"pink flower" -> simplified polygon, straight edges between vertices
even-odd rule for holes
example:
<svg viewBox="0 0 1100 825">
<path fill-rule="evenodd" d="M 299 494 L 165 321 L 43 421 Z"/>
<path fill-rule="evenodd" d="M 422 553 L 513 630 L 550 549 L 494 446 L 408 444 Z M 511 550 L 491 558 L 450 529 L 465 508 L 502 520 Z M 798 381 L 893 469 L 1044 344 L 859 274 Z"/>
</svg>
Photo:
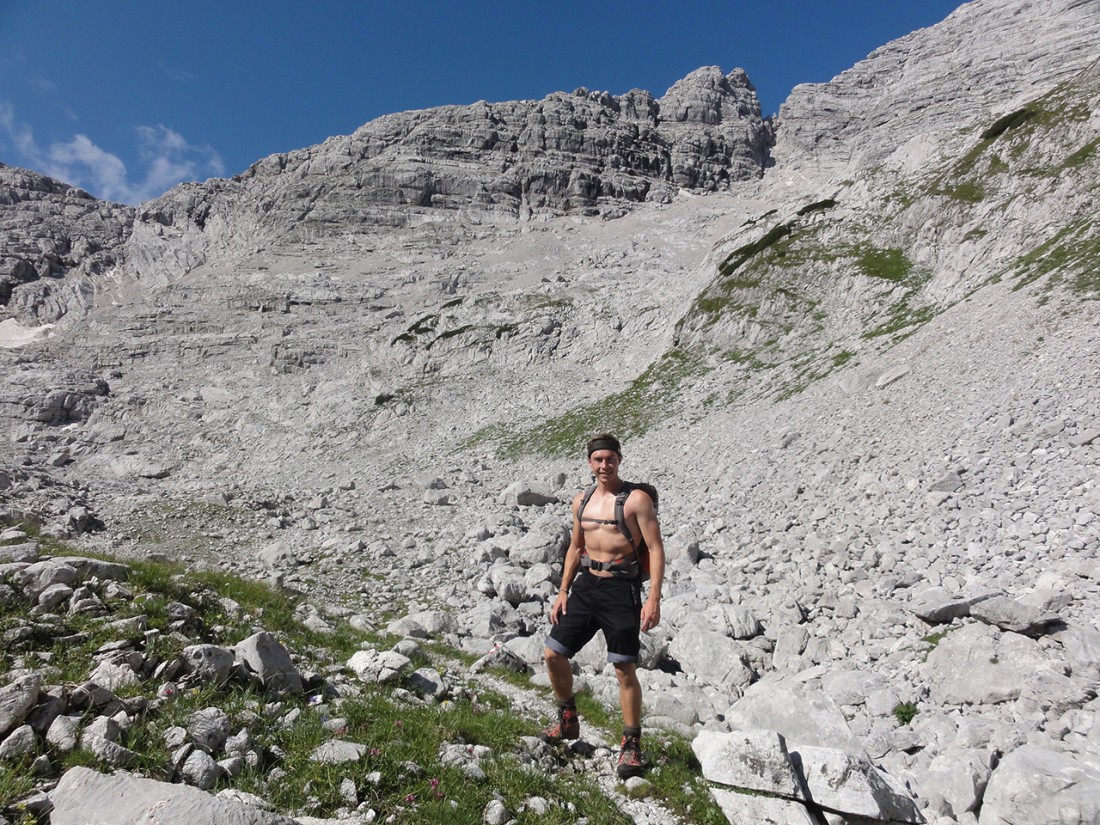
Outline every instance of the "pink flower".
<svg viewBox="0 0 1100 825">
<path fill-rule="evenodd" d="M 411 803 L 415 801 L 417 797 L 416 794 L 410 793 L 405 796 L 405 803 Z"/>
</svg>

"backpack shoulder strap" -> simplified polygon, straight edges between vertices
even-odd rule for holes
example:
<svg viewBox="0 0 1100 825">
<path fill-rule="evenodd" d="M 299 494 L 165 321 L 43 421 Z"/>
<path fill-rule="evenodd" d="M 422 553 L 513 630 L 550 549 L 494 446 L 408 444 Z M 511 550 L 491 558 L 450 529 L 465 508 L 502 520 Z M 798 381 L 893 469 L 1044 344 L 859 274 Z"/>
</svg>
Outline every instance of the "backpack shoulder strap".
<svg viewBox="0 0 1100 825">
<path fill-rule="evenodd" d="M 622 487 L 616 496 L 615 505 L 615 518 L 619 531 L 634 548 L 634 538 L 627 524 L 625 516 L 625 503 L 631 492 L 636 489 L 636 485 L 629 482 L 624 482 Z"/>
<path fill-rule="evenodd" d="M 582 515 L 584 510 L 597 488 L 597 484 L 592 484 L 584 493 L 582 497 L 576 513 L 575 518 L 579 520 Z"/>
</svg>

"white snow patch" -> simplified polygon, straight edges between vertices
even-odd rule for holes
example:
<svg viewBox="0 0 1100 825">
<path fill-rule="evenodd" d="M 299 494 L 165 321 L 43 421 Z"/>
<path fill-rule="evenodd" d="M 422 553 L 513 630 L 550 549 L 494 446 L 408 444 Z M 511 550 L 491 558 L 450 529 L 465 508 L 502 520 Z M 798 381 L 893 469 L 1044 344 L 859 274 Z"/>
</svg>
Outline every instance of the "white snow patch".
<svg viewBox="0 0 1100 825">
<path fill-rule="evenodd" d="M 14 349 L 35 341 L 42 340 L 51 336 L 54 324 L 47 324 L 37 327 L 28 328 L 21 325 L 14 319 L 10 318 L 0 322 L 0 348 Z"/>
</svg>

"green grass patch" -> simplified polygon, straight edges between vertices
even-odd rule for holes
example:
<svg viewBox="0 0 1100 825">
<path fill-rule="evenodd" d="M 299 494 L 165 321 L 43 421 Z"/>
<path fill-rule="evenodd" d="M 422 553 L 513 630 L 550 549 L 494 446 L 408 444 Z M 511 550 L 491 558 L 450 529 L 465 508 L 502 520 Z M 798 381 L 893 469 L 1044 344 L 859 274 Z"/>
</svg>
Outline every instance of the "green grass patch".
<svg viewBox="0 0 1100 825">
<path fill-rule="evenodd" d="M 832 356 L 832 363 L 834 368 L 840 368 L 846 364 L 855 356 L 854 352 L 848 350 L 844 350 Z"/>
<path fill-rule="evenodd" d="M 857 246 L 852 249 L 855 256 L 856 267 L 860 274 L 873 278 L 896 282 L 902 281 L 910 276 L 913 271 L 913 265 L 903 250 L 896 248 L 881 248 L 865 246 Z"/>
<path fill-rule="evenodd" d="M 710 794 L 708 784 L 701 775 L 701 767 L 693 752 L 689 741 L 677 735 L 658 730 L 646 733 L 643 739 L 643 753 L 650 765 L 646 777 L 654 787 L 656 794 L 672 812 L 697 825 L 728 825 L 728 820 Z"/>
<path fill-rule="evenodd" d="M 679 348 L 663 354 L 623 391 L 573 409 L 533 427 L 511 433 L 498 425 L 493 432 L 499 434 L 499 448 L 502 455 L 511 459 L 526 455 L 566 456 L 579 454 L 589 434 L 601 431 L 615 432 L 621 439 L 641 435 L 670 415 L 669 411 L 682 404 L 680 389 L 709 370 L 700 357 Z M 483 431 L 475 434 L 464 445 L 479 443 L 487 437 Z"/>
<path fill-rule="evenodd" d="M 1062 169 L 1074 169 L 1092 161 L 1096 157 L 1097 147 L 1100 146 L 1100 137 L 1087 143 L 1069 155 L 1062 163 Z"/>
<path fill-rule="evenodd" d="M 940 191 L 948 197 L 959 202 L 971 204 L 980 202 L 986 198 L 986 192 L 983 186 L 976 182 L 965 180 L 956 185 Z"/>
<path fill-rule="evenodd" d="M 1018 290 L 1044 277 L 1050 277 L 1050 286 L 1064 282 L 1073 294 L 1081 298 L 1095 299 L 1100 291 L 1100 236 L 1095 219 L 1088 218 L 1079 220 L 1059 229 L 1052 237 L 1041 243 L 1024 255 L 1011 267 L 1017 274 L 1014 289 Z"/>
</svg>

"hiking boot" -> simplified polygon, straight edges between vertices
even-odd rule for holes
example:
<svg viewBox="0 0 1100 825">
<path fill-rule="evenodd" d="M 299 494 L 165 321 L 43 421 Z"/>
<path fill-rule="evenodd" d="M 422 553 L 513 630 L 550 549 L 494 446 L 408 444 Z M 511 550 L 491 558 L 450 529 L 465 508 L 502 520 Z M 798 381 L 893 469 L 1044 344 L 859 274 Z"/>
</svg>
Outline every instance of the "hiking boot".
<svg viewBox="0 0 1100 825">
<path fill-rule="evenodd" d="M 617 767 L 617 775 L 622 779 L 640 775 L 643 771 L 643 765 L 640 747 L 640 738 L 636 736 L 623 735 Z"/>
<path fill-rule="evenodd" d="M 550 724 L 539 734 L 539 738 L 550 744 L 557 744 L 564 740 L 575 740 L 579 738 L 579 717 L 576 708 L 559 708 L 558 720 Z"/>
</svg>

